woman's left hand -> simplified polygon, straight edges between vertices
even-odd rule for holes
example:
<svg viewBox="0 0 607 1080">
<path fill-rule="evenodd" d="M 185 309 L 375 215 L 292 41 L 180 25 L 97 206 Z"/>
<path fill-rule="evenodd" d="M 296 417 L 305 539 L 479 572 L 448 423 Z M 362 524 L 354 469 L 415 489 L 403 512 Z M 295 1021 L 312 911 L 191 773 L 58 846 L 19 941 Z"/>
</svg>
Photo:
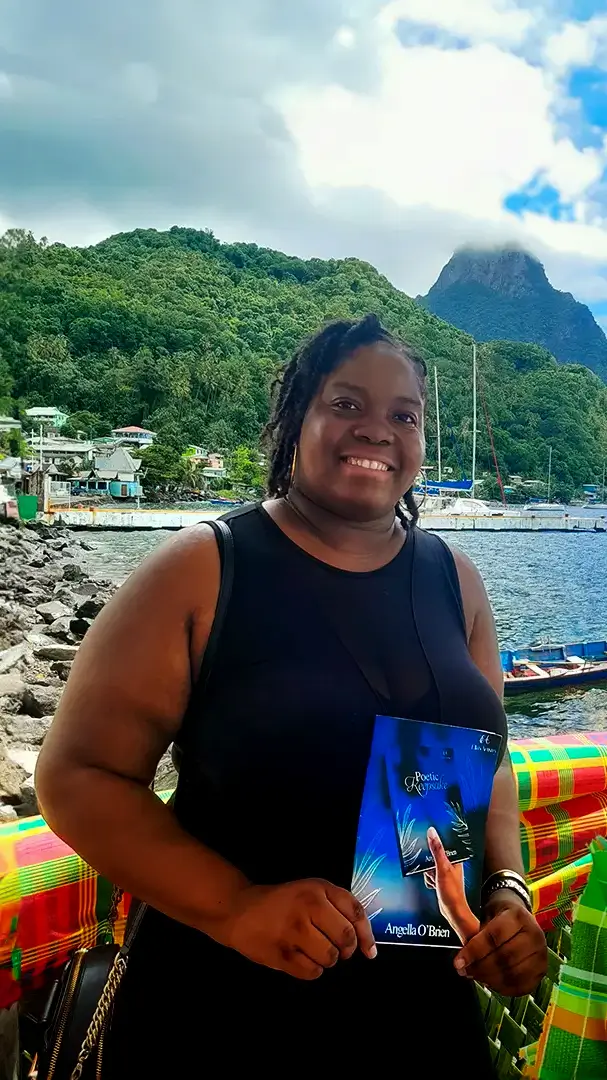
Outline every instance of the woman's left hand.
<svg viewBox="0 0 607 1080">
<path fill-rule="evenodd" d="M 547 970 L 547 948 L 544 935 L 536 920 L 515 892 L 504 889 L 494 894 L 489 900 L 484 912 L 481 929 L 456 956 L 454 964 L 459 974 L 472 978 L 504 996 L 521 996 L 534 991 Z"/>
</svg>

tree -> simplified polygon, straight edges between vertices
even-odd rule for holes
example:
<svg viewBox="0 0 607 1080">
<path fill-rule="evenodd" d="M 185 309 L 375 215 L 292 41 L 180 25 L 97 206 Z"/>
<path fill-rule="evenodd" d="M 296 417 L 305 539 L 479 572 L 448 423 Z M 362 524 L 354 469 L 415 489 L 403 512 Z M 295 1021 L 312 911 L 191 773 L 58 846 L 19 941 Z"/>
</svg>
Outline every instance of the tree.
<svg viewBox="0 0 607 1080">
<path fill-rule="evenodd" d="M 181 454 L 172 446 L 157 442 L 143 450 L 141 454 L 142 466 L 142 485 L 146 493 L 174 489 L 184 482 L 187 476 L 187 465 L 183 460 Z"/>
<path fill-rule="evenodd" d="M 266 486 L 267 475 L 266 471 L 261 465 L 259 453 L 242 444 L 234 450 L 230 457 L 228 465 L 228 475 L 231 482 L 236 485 L 242 485 L 249 490 L 254 490 L 256 494 L 262 495 Z"/>
</svg>

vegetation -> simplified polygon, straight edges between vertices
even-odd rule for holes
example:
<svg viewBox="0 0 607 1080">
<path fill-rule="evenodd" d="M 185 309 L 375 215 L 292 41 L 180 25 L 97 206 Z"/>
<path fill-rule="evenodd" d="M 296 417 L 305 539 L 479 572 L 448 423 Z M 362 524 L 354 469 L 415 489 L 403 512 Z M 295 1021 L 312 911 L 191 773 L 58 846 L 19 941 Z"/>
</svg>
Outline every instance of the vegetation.
<svg viewBox="0 0 607 1080">
<path fill-rule="evenodd" d="M 115 236 L 87 250 L 38 242 L 27 232 L 12 229 L 0 241 L 0 395 L 16 415 L 35 404 L 57 405 L 70 414 L 68 432 L 104 435 L 114 426 L 137 424 L 159 432 L 159 444 L 145 452 L 148 485 L 161 476 L 164 483 L 177 483 L 183 449 L 192 443 L 230 454 L 231 481 L 253 490 L 263 483 L 258 447 L 268 413 L 271 382 L 300 339 L 327 319 L 376 312 L 388 327 L 417 347 L 430 365 L 438 368 L 444 438 L 444 464 L 469 475 L 471 455 L 471 337 L 435 317 L 397 289 L 369 265 L 355 259 L 305 261 L 249 244 L 222 244 L 209 232 L 175 227 L 169 231 L 141 230 Z M 553 446 L 553 476 L 566 490 L 600 479 L 607 452 L 607 388 L 587 367 L 558 365 L 547 351 L 534 345 L 493 342 L 479 348 L 479 378 L 493 426 L 498 459 L 505 478 L 514 473 L 546 480 L 549 445 Z M 479 466 L 494 472 L 482 411 L 479 415 Z M 435 424 L 433 394 L 429 394 L 428 459 L 435 461 Z"/>
</svg>

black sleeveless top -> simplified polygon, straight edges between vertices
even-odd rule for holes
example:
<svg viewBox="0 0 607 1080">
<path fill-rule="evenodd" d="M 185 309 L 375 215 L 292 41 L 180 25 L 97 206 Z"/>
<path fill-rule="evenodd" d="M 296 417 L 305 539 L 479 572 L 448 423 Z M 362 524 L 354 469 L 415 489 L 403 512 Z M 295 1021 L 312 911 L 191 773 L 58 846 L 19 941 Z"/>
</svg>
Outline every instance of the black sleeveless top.
<svg viewBox="0 0 607 1080">
<path fill-rule="evenodd" d="M 450 551 L 439 537 L 413 529 L 398 556 L 375 572 L 345 572 L 312 558 L 286 537 L 261 506 L 251 506 L 226 516 L 234 537 L 235 563 L 232 594 L 204 703 L 194 691 L 184 731 L 184 755 L 175 807 L 183 827 L 241 869 L 253 882 L 267 884 L 317 876 L 350 888 L 359 811 L 375 716 L 378 712 L 499 732 L 505 747 L 506 723 L 502 703 L 470 658 L 457 571 Z M 246 1062 L 267 1065 L 275 1052 L 277 1068 L 291 1039 L 312 1062 L 332 1044 L 338 1062 L 346 1066 L 342 1024 L 348 1024 L 352 1067 L 360 1061 L 361 1046 L 356 1028 L 362 1015 L 381 1017 L 394 1051 L 412 1024 L 417 1049 L 400 1047 L 403 1061 L 431 1057 L 438 1077 L 440 1053 L 445 1053 L 444 1067 L 452 1067 L 459 1051 L 473 1051 L 466 1076 L 491 1076 L 476 1000 L 471 984 L 454 973 L 452 951 L 381 947 L 374 962 L 356 955 L 309 984 L 261 967 L 156 912 L 149 912 L 133 951 L 114 1025 L 112 1044 L 123 1064 L 150 1022 L 151 995 L 162 995 L 165 1036 L 154 1027 L 154 1055 L 147 1068 L 169 1068 L 175 1074 L 188 1063 L 174 1055 L 207 1030 L 211 1039 L 228 1040 L 232 1057 L 236 1051 L 230 1032 L 246 1030 Z M 336 630 L 331 611 L 347 623 L 369 665 L 380 673 L 385 697 L 370 685 Z M 166 1001 L 166 976 L 175 990 L 171 1008 Z M 439 1031 L 445 1035 L 442 1049 L 435 1044 Z"/>
</svg>

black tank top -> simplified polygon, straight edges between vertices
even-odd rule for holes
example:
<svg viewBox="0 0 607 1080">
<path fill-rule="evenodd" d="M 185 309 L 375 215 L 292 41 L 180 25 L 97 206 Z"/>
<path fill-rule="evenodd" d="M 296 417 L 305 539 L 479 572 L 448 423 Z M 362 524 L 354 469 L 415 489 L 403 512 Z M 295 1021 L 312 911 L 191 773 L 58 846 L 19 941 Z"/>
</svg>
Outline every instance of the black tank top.
<svg viewBox="0 0 607 1080">
<path fill-rule="evenodd" d="M 507 736 L 503 704 L 470 658 L 457 571 L 450 551 L 439 537 L 413 529 L 398 555 L 387 566 L 372 572 L 345 572 L 312 558 L 286 537 L 261 506 L 253 506 L 227 516 L 236 548 L 233 590 L 204 702 L 194 691 L 184 728 L 183 757 L 175 809 L 183 827 L 259 883 L 267 884 L 319 876 L 349 889 L 360 805 L 375 716 L 380 713 L 495 731 Z M 439 1016 L 444 1030 L 445 1016 L 431 1007 L 432 994 L 442 998 L 450 1017 L 451 1055 L 462 1024 L 478 1045 L 479 1077 L 490 1075 L 474 996 L 468 983 L 453 973 L 451 951 L 383 947 L 376 962 L 354 957 L 309 984 L 257 966 L 190 929 L 150 911 L 134 948 L 122 998 L 131 1031 L 154 978 L 153 962 L 170 955 L 170 968 L 191 984 L 193 971 L 199 971 L 206 1022 L 219 1031 L 225 1011 L 256 1017 L 255 1033 L 276 1022 L 284 1033 L 295 1018 L 318 1032 L 336 1007 L 345 1017 L 370 994 L 379 994 L 389 1024 L 391 1009 L 405 1007 L 423 1039 Z M 341 639 L 328 612 L 347 622 L 359 650 L 382 675 L 387 700 L 379 699 Z M 194 1021 L 176 1008 L 173 1024 L 189 1028 Z"/>
</svg>

